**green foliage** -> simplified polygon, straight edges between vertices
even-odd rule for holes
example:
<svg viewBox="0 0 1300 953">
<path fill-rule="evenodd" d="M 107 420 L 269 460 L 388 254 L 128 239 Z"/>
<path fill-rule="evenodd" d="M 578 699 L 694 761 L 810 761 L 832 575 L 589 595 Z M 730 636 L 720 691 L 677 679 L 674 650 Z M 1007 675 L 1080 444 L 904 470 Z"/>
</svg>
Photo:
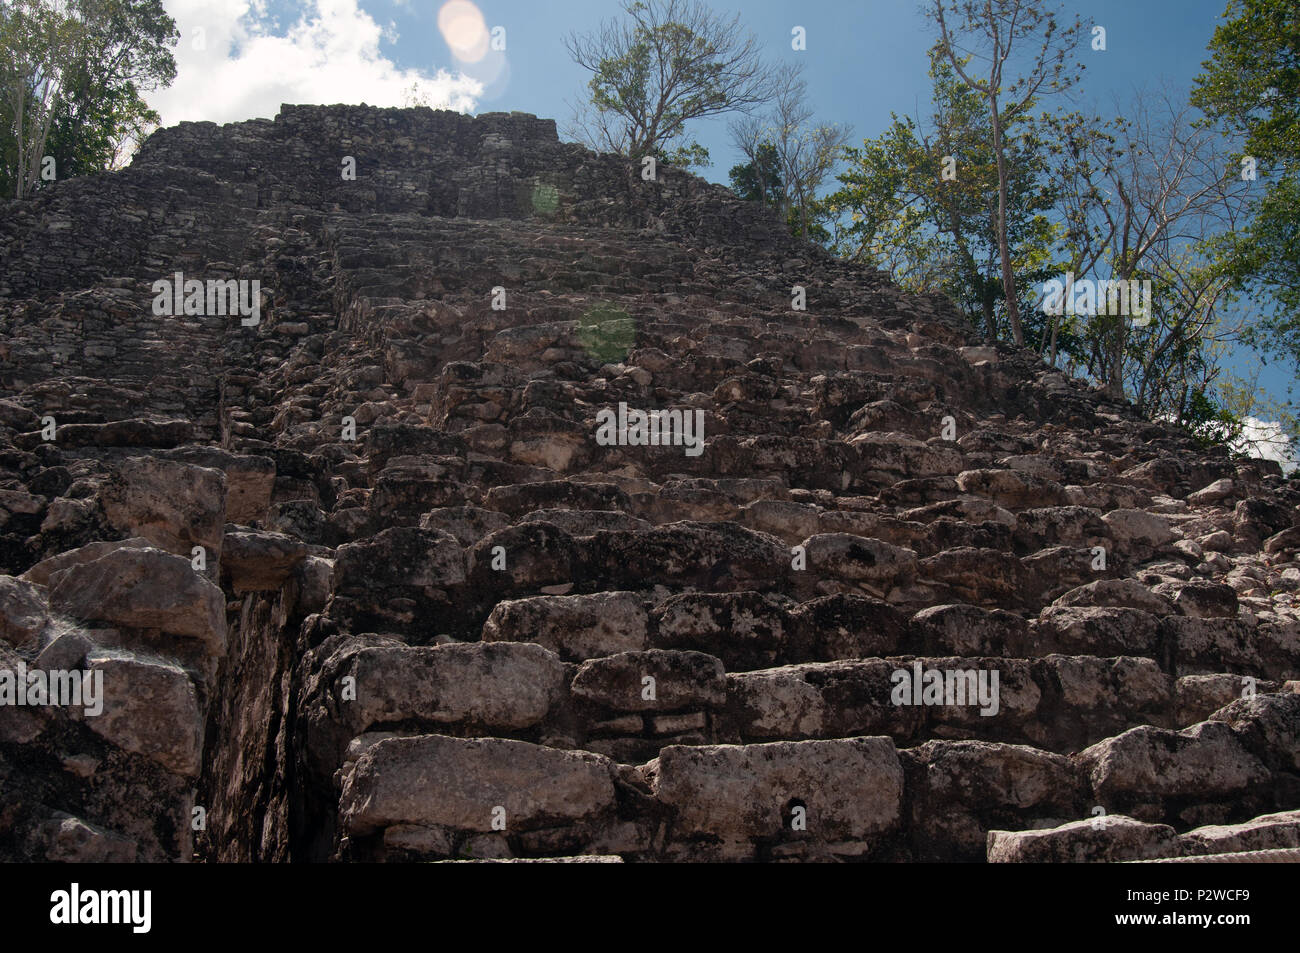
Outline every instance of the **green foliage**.
<svg viewBox="0 0 1300 953">
<path fill-rule="evenodd" d="M 145 104 L 142 94 L 170 84 L 177 74 L 172 49 L 179 35 L 173 19 L 167 14 L 160 0 L 80 0 L 85 22 L 92 28 L 84 51 L 75 62 L 68 87 L 58 106 L 46 151 L 55 156 L 61 178 L 108 169 L 121 161 L 123 145 L 140 140 L 161 118 Z"/>
<path fill-rule="evenodd" d="M 699 168 L 709 168 L 712 164 L 708 149 L 693 140 L 676 147 L 669 151 L 659 149 L 653 150 L 658 161 L 669 166 L 682 169 Z"/>
<path fill-rule="evenodd" d="M 837 226 L 832 245 L 839 254 L 888 271 L 896 282 L 910 291 L 941 291 L 992 337 L 1004 337 L 1006 311 L 1000 265 L 997 224 L 998 175 L 988 112 L 979 94 L 957 79 L 953 68 L 932 50 L 933 113 L 926 129 L 916 120 L 896 116 L 884 134 L 847 151 L 849 170 L 838 177 L 843 187 L 826 199 L 826 205 L 849 218 Z M 1045 144 L 1030 116 L 1023 114 L 1009 118 L 1005 146 L 1009 173 L 1007 230 L 1012 259 L 1021 279 L 1022 313 L 1031 312 L 1035 298 L 1033 287 L 1057 272 L 1051 253 L 1056 236 L 1047 214 L 1054 206 L 1054 194 L 1048 181 Z"/>
<path fill-rule="evenodd" d="M 1293 0 L 1230 0 L 1222 25 L 1217 27 L 1209 45 L 1212 59 L 1204 64 L 1205 71 L 1197 80 L 1192 102 L 1214 117 L 1222 119 L 1230 131 L 1244 138 L 1245 152 L 1267 162 L 1300 159 L 1300 20 Z"/>
<path fill-rule="evenodd" d="M 747 201 L 759 201 L 768 205 L 776 205 L 781 202 L 784 194 L 780 170 L 780 163 L 775 146 L 770 143 L 763 143 L 758 146 L 755 161 L 734 166 L 729 173 L 732 190 L 741 198 Z"/>
<path fill-rule="evenodd" d="M 594 307 L 580 318 L 577 333 L 578 340 L 588 354 L 599 363 L 617 363 L 625 360 L 629 352 L 635 345 L 635 321 L 627 313 L 613 305 L 603 304 Z"/>
<path fill-rule="evenodd" d="M 819 196 L 823 184 L 843 159 L 851 134 L 848 126 L 814 121 L 814 111 L 800 65 L 781 69 L 776 78 L 777 91 L 771 109 L 762 115 L 750 115 L 730 123 L 731 139 L 747 161 L 732 170 L 736 186 L 747 196 L 771 205 L 784 217 L 793 237 L 825 243 L 831 239 L 826 227 L 836 214 Z"/>
<path fill-rule="evenodd" d="M 1242 155 L 1256 159 L 1259 191 L 1249 223 L 1217 243 L 1216 249 L 1225 272 L 1250 295 L 1263 316 L 1248 338 L 1256 347 L 1300 363 L 1300 36 L 1300 21 L 1293 0 L 1231 0 L 1208 46 L 1212 56 L 1198 80 L 1191 100 L 1240 142 Z"/>
<path fill-rule="evenodd" d="M 758 55 L 757 40 L 740 32 L 738 16 L 728 20 L 715 15 L 699 0 L 624 0 L 625 20 L 604 23 L 598 31 L 587 35 L 570 34 L 565 47 L 577 63 L 592 74 L 587 84 L 589 99 L 575 119 L 573 131 L 592 147 L 638 158 L 648 155 L 676 156 L 677 163 L 700 164 L 701 148 L 693 142 L 676 149 L 693 119 L 751 108 L 769 99 L 774 91 L 769 71 Z"/>
<path fill-rule="evenodd" d="M 35 148 L 54 158 L 59 179 L 117 167 L 129 149 L 160 119 L 146 104 L 142 94 L 171 83 L 177 70 L 171 50 L 180 35 L 160 0 L 29 0 L 0 8 L 0 80 L 5 92 L 0 110 L 0 192 L 13 195 L 18 188 L 20 136 L 25 150 Z M 37 122 L 49 126 L 44 136 L 32 132 Z M 21 129 L 17 117 L 20 106 L 24 115 Z"/>
<path fill-rule="evenodd" d="M 1220 403 L 1213 394 L 1198 388 L 1189 394 L 1185 411 L 1180 422 L 1203 449 L 1218 445 L 1229 445 L 1241 437 L 1245 425 L 1242 417 Z"/>
<path fill-rule="evenodd" d="M 839 210 L 824 200 L 813 199 L 802 215 L 797 203 L 790 200 L 781 174 L 781 163 L 775 146 L 769 142 L 758 145 L 754 161 L 735 166 L 730 171 L 731 189 L 741 198 L 747 201 L 758 201 L 781 212 L 790 234 L 829 247 L 833 241 L 832 228 Z"/>
</svg>

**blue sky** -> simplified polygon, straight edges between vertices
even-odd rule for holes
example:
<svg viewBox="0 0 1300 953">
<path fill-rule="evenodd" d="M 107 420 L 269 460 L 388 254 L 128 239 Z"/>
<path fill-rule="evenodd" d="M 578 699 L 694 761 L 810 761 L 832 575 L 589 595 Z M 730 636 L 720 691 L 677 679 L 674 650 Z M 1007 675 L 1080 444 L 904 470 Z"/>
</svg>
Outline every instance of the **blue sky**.
<svg viewBox="0 0 1300 953">
<path fill-rule="evenodd" d="M 914 0 L 747 0 L 730 3 L 713 2 L 714 10 L 738 13 L 774 61 L 804 62 L 811 97 L 823 120 L 851 124 L 859 138 L 878 134 L 888 124 L 890 111 L 911 112 L 927 107 L 929 94 L 926 52 L 934 39 Z M 1199 71 L 1207 43 L 1227 0 L 1078 0 L 1069 8 L 1107 29 L 1107 52 L 1087 52 L 1087 87 L 1107 104 L 1112 91 L 1121 93 L 1162 78 L 1185 88 Z M 482 98 L 478 111 L 516 109 L 564 120 L 571 111 L 565 103 L 582 94 L 587 73 L 569 60 L 561 40 L 569 30 L 586 30 L 619 11 L 615 0 L 479 0 L 487 24 L 506 26 L 510 81 Z M 400 34 L 396 42 L 383 45 L 399 66 L 425 69 L 456 66 L 436 28 L 436 2 L 363 0 L 361 6 L 378 20 L 393 20 Z M 702 174 L 722 183 L 738 157 L 727 141 L 726 118 L 701 121 L 694 132 L 714 157 L 714 165 Z M 809 48 L 800 54 L 789 47 L 792 26 L 806 27 Z"/>
<path fill-rule="evenodd" d="M 927 50 L 932 41 L 931 26 L 919 15 L 917 0 L 716 0 L 711 5 L 719 12 L 738 13 L 773 61 L 802 62 L 819 119 L 852 125 L 858 138 L 879 134 L 893 111 L 911 113 L 928 105 Z M 438 31 L 439 0 L 165 0 L 182 30 L 183 48 L 195 23 L 207 23 L 210 47 L 221 47 L 216 21 L 237 19 L 256 28 L 230 38 L 227 48 L 237 54 L 274 35 L 291 44 L 307 32 L 312 21 L 336 24 L 331 29 L 364 35 L 359 22 L 378 30 L 377 57 L 406 77 L 464 70 Z M 1069 9 L 1107 29 L 1108 50 L 1087 54 L 1087 95 L 1106 105 L 1112 93 L 1163 80 L 1187 88 L 1206 57 L 1205 47 L 1227 0 L 1074 0 Z M 569 59 L 562 40 L 570 30 L 585 31 L 620 13 L 618 0 L 475 0 L 487 25 L 506 27 L 506 72 L 476 97 L 472 111 L 519 110 L 564 121 L 572 113 L 568 104 L 584 93 L 587 74 Z M 327 60 L 306 71 L 293 91 L 308 98 L 331 93 L 349 102 L 331 74 L 357 56 L 354 49 L 331 49 L 327 40 L 318 41 Z M 722 183 L 738 157 L 727 141 L 726 117 L 700 121 L 692 131 L 713 155 L 714 165 L 701 174 Z M 221 122 L 273 114 L 277 104 L 266 99 L 246 102 L 238 114 L 204 115 Z M 196 95 L 188 96 L 183 115 L 166 116 L 169 97 L 161 95 L 165 123 L 203 111 Z M 797 24 L 807 29 L 808 51 L 795 53 L 790 46 L 791 28 Z M 357 77 L 357 90 L 383 106 L 386 90 L 376 90 L 367 77 Z M 203 95 L 218 114 L 228 93 L 208 84 Z M 269 85 L 264 69 L 247 70 L 238 83 Z M 314 71 L 323 82 L 314 89 L 309 74 Z"/>
<path fill-rule="evenodd" d="M 167 125 L 186 118 L 222 122 L 274 115 L 280 102 L 366 102 L 379 105 L 404 105 L 404 91 L 415 81 L 437 101 L 473 112 L 519 110 L 557 119 L 562 127 L 572 113 L 571 103 L 584 95 L 588 74 L 569 59 L 562 40 L 570 30 L 587 31 L 619 13 L 618 0 L 475 0 L 487 27 L 505 27 L 506 52 L 488 54 L 475 65 L 453 55 L 439 28 L 439 0 L 163 0 L 182 31 L 177 83 L 151 98 Z M 801 61 L 818 120 L 851 125 L 855 144 L 886 129 L 892 111 L 926 115 L 929 97 L 927 50 L 933 41 L 932 28 L 919 12 L 918 0 L 713 0 L 716 12 L 738 13 L 772 62 Z M 1087 70 L 1078 101 L 1106 113 L 1113 111 L 1113 97 L 1127 98 L 1135 88 L 1164 85 L 1186 91 L 1207 57 L 1206 46 L 1228 0 L 1072 0 L 1069 10 L 1107 30 L 1106 52 L 1082 51 Z M 713 181 L 727 183 L 729 169 L 741 159 L 728 141 L 726 116 L 698 122 L 689 132 L 709 149 L 714 164 L 698 172 Z M 1264 391 L 1283 398 L 1292 376 L 1281 367 L 1270 367 L 1260 378 Z M 791 50 L 791 28 L 806 28 L 807 51 Z M 1253 365 L 1254 357 L 1239 355 L 1231 362 L 1240 373 Z"/>
</svg>

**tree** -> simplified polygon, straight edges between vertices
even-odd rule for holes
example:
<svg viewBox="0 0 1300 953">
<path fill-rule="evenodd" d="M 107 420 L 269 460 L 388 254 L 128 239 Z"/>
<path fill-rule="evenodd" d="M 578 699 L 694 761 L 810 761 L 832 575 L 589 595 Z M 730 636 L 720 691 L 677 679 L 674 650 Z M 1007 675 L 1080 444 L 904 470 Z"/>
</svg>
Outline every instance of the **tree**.
<svg viewBox="0 0 1300 953">
<path fill-rule="evenodd" d="M 1181 96 L 1164 89 L 1159 94 L 1139 93 L 1117 113 L 1127 117 L 1113 124 L 1113 132 L 1069 145 L 1082 153 L 1058 171 L 1070 228 L 1064 241 L 1079 278 L 1100 268 L 1110 272 L 1096 277 L 1122 282 L 1153 281 L 1156 313 L 1136 323 L 1132 314 L 1109 313 L 1100 307 L 1089 317 L 1083 330 L 1088 370 L 1112 398 L 1135 397 L 1140 407 L 1151 411 L 1172 373 L 1165 361 L 1187 348 L 1181 367 L 1186 371 L 1197 349 L 1240 332 L 1243 326 L 1221 327 L 1218 318 L 1231 284 L 1207 254 L 1216 236 L 1230 230 L 1243 214 L 1246 184 L 1228 170 L 1228 156 L 1215 132 L 1195 125 Z"/>
<path fill-rule="evenodd" d="M 591 148 L 640 159 L 646 155 L 699 157 L 701 146 L 684 140 L 687 123 L 703 117 L 752 109 L 770 100 L 776 91 L 771 72 L 759 57 L 756 38 L 742 32 L 738 16 L 729 20 L 718 17 L 698 0 L 624 0 L 625 20 L 605 22 L 595 34 L 570 34 L 564 42 L 574 61 L 593 74 L 589 82 L 590 102 L 577 110 L 571 132 Z"/>
<path fill-rule="evenodd" d="M 147 104 L 142 95 L 170 84 L 177 73 L 172 50 L 180 34 L 160 0 L 77 0 L 77 10 L 86 30 L 51 130 L 48 152 L 56 158 L 60 176 L 66 177 L 120 167 L 129 153 L 161 119 Z"/>
<path fill-rule="evenodd" d="M 1042 137 L 1048 144 L 1048 175 L 1055 184 L 1057 241 L 1064 258 L 1060 271 L 1067 277 L 1091 275 L 1106 252 L 1106 244 L 1094 240 L 1096 209 L 1107 200 L 1103 182 L 1121 153 L 1116 144 L 1122 120 L 1104 122 L 1098 117 L 1070 112 L 1044 117 Z M 1081 325 L 1072 316 L 1063 311 L 1047 315 L 1042 325 L 1039 352 L 1051 366 L 1056 366 L 1062 347 L 1073 356 L 1082 352 Z M 1073 287 L 1066 287 L 1065 295 L 1073 295 Z"/>
<path fill-rule="evenodd" d="M 1044 94 L 1064 92 L 1078 80 L 1078 73 L 1066 71 L 1066 54 L 1076 48 L 1084 32 L 1079 19 L 1062 28 L 1054 14 L 1046 11 L 1041 0 L 928 0 L 927 14 L 937 23 L 940 33 L 938 48 L 961 80 L 982 97 L 988 109 L 991 144 L 997 172 L 997 236 L 1003 288 L 1014 343 L 1023 346 L 1024 338 L 1007 225 L 1010 205 L 1010 167 L 1006 129 Z M 1018 77 L 1009 72 L 1014 54 L 1022 53 L 1027 44 L 1031 51 Z M 979 76 L 973 63 L 984 67 Z"/>
<path fill-rule="evenodd" d="M 0 70 L 5 78 L 5 121 L 0 131 L 0 186 L 26 195 L 35 180 L 35 162 L 47 155 L 54 157 L 60 178 L 120 167 L 129 152 L 160 119 L 144 102 L 142 94 L 169 84 L 177 71 L 171 50 L 179 34 L 160 0 L 70 0 L 64 4 L 47 0 L 20 0 L 16 3 L 1 2 L 5 35 L 0 40 Z"/>
<path fill-rule="evenodd" d="M 733 122 L 730 128 L 733 143 L 749 160 L 749 166 L 756 168 L 761 155 L 773 159 L 779 172 L 780 209 L 787 217 L 796 236 L 808 238 L 818 226 L 814 219 L 818 216 L 817 191 L 835 166 L 842 159 L 850 134 L 849 128 L 837 125 L 812 123 L 813 110 L 808 101 L 807 85 L 798 68 L 789 68 L 779 73 L 771 113 L 761 116 L 747 116 Z"/>
<path fill-rule="evenodd" d="M 13 163 L 7 174 L 16 198 L 24 198 L 37 181 L 51 127 L 59 101 L 67 86 L 80 36 L 81 25 L 71 14 L 71 4 L 47 0 L 7 0 L 0 8 L 0 82 L 3 86 L 6 125 L 12 142 L 6 144 L 5 159 Z"/>
<path fill-rule="evenodd" d="M 784 191 L 776 149 L 771 142 L 755 142 L 752 149 L 746 151 L 747 162 L 732 167 L 729 174 L 732 189 L 742 199 L 780 208 L 784 198 Z"/>
<path fill-rule="evenodd" d="M 1001 267 L 998 221 L 998 179 L 987 112 L 979 94 L 960 80 L 938 48 L 931 50 L 932 113 L 928 121 L 896 116 L 883 136 L 848 151 L 849 169 L 838 177 L 843 186 L 826 200 L 840 217 L 833 247 L 842 256 L 888 270 L 893 280 L 908 291 L 945 293 L 978 326 L 982 324 L 990 338 L 1002 338 L 1008 312 Z M 1048 278 L 1053 233 L 1046 215 L 1053 207 L 1054 194 L 1045 178 L 1047 149 L 1026 112 L 1014 118 L 1007 128 L 1008 176 L 1006 186 L 1010 202 L 1003 229 L 1014 268 L 1026 279 L 1020 291 L 1028 291 L 1030 279 Z"/>
<path fill-rule="evenodd" d="M 1125 340 L 1121 386 L 1110 389 L 1129 396 L 1139 413 L 1151 419 L 1167 419 L 1195 429 L 1206 421 L 1206 407 L 1215 406 L 1213 396 L 1221 388 L 1222 360 L 1239 335 L 1245 317 L 1232 318 L 1226 280 L 1214 266 L 1180 243 L 1161 241 L 1162 251 L 1152 255 L 1153 269 L 1149 274 L 1154 287 L 1151 312 L 1129 330 Z M 1219 424 L 1228 419 L 1216 413 L 1214 418 Z M 1096 339 L 1090 334 L 1084 337 L 1090 344 Z"/>
<path fill-rule="evenodd" d="M 1208 47 L 1212 55 L 1192 92 L 1192 101 L 1239 143 L 1238 168 L 1243 176 L 1258 175 L 1263 193 L 1256 196 L 1250 221 L 1218 244 L 1219 259 L 1239 287 L 1248 293 L 1265 316 L 1248 335 L 1248 340 L 1264 351 L 1284 354 L 1300 365 L 1300 43 L 1300 19 L 1291 0 L 1231 0 Z"/>
</svg>

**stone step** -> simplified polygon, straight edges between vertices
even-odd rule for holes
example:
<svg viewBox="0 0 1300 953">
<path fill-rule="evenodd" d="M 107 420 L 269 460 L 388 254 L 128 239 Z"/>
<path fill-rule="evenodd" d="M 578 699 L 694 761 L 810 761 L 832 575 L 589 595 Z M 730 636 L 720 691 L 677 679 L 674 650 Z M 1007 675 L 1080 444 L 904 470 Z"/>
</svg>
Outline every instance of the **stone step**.
<svg viewBox="0 0 1300 953">
<path fill-rule="evenodd" d="M 1294 737 L 1261 730 L 1300 698 L 1273 694 L 1168 737 L 1179 740 L 1176 768 L 1162 783 L 1169 801 L 1144 806 L 1147 822 L 1105 811 L 1116 779 L 1149 763 L 1140 755 L 1108 755 L 1110 772 L 1099 776 L 1092 748 L 1070 758 L 1029 747 L 980 741 L 934 741 L 900 751 L 887 736 L 738 745 L 668 745 L 642 766 L 620 765 L 599 755 L 507 740 L 373 733 L 352 740 L 340 776 L 339 821 L 343 856 L 354 859 L 439 859 L 460 854 L 503 857 L 573 853 L 616 854 L 634 860 L 874 859 L 975 860 L 999 860 L 1082 859 L 1080 852 L 1115 860 L 1158 852 L 1213 851 L 1226 844 L 1277 845 L 1295 835 L 1293 812 L 1233 827 L 1194 831 L 1179 839 L 1169 821 L 1188 828 L 1208 819 L 1250 818 L 1285 795 L 1275 785 L 1293 776 Z M 1215 782 L 1205 787 L 1195 775 L 1202 752 L 1217 766 Z M 1109 748 L 1160 729 L 1136 729 L 1102 743 Z M 1035 822 L 1029 831 L 1013 835 L 998 825 L 1012 819 Z"/>
<path fill-rule="evenodd" d="M 1244 862 L 1268 862 L 1276 854 L 1279 859 L 1295 863 L 1300 856 L 1300 811 L 1289 811 L 1260 816 L 1241 823 L 1200 826 L 1181 834 L 1168 825 L 1144 822 L 1125 815 L 1098 813 L 1094 819 L 1071 822 L 1060 827 L 1029 831 L 989 831 L 987 860 L 992 863 L 1040 862 L 1225 862 L 1230 858 Z"/>
<path fill-rule="evenodd" d="M 319 754 L 324 763 L 337 759 L 339 744 L 364 732 L 423 729 L 468 736 L 498 735 L 599 752 L 621 761 L 645 760 L 668 744 L 746 743 L 886 734 L 902 747 L 937 738 L 1000 741 L 1069 753 L 1143 725 L 1176 730 L 1194 725 L 1250 694 L 1282 691 L 1278 682 L 1248 682 L 1232 675 L 1169 677 L 1148 659 L 1053 655 L 1042 659 L 927 657 L 869 657 L 730 672 L 718 656 L 688 648 L 666 648 L 647 631 L 644 609 L 631 592 L 597 599 L 556 598 L 572 625 L 554 629 L 544 642 L 491 641 L 414 646 L 380 635 L 336 637 L 319 649 L 320 680 L 304 703 L 309 712 L 329 713 L 328 747 Z M 593 654 L 587 638 L 623 638 Z M 564 659 L 590 654 L 581 664 Z M 352 704 L 336 703 L 351 691 Z M 526 619 L 525 603 L 515 604 Z"/>
<path fill-rule="evenodd" d="M 986 860 L 990 831 L 1047 832 L 1111 811 L 1175 835 L 1300 807 L 1293 702 L 1300 675 L 1300 494 L 1271 464 L 1230 459 L 1042 364 L 1033 352 L 984 341 L 941 297 L 901 295 L 880 274 L 798 243 L 770 212 L 669 166 L 648 182 L 623 160 L 560 143 L 553 123 L 524 115 L 286 106 L 275 120 L 159 130 L 123 172 L 51 183 L 0 219 L 0 668 L 85 664 L 131 688 L 104 719 L 0 705 L 0 859 L 421 860 Z M 260 280 L 261 322 L 246 328 L 234 316 L 154 315 L 152 283 L 175 274 Z M 700 414 L 702 445 L 597 441 L 598 421 L 620 408 Z M 894 704 L 912 667 L 999 677 L 993 704 Z M 1290 848 L 1229 834 L 1213 851 Z M 190 805 L 206 808 L 209 826 L 191 840 Z M 61 439 L 42 439 L 43 417 L 56 417 Z M 340 156 L 357 160 L 357 178 L 340 176 Z"/>
</svg>

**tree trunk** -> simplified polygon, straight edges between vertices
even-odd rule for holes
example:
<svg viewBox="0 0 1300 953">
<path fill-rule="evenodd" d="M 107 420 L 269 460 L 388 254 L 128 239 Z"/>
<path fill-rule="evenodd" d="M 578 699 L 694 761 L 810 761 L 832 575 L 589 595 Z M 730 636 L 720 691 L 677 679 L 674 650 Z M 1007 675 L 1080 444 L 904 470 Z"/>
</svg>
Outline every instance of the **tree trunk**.
<svg viewBox="0 0 1300 953">
<path fill-rule="evenodd" d="M 16 74 L 14 80 L 16 84 L 18 94 L 17 98 L 16 121 L 17 143 L 18 150 L 16 170 L 17 171 L 16 198 L 21 199 L 25 197 L 26 171 L 26 158 L 25 149 L 26 131 L 24 111 L 25 95 L 25 81 L 23 75 Z"/>
<path fill-rule="evenodd" d="M 998 177 L 998 202 L 997 235 L 1005 300 L 1014 341 L 1016 345 L 1023 346 L 1024 342 L 1006 228 L 1007 184 L 1008 175 L 1004 153 L 1002 130 L 996 96 L 990 95 L 991 118 Z"/>
<path fill-rule="evenodd" d="M 1123 363 L 1123 355 L 1125 342 L 1124 325 L 1125 316 L 1118 316 L 1114 327 L 1109 358 L 1108 379 L 1106 383 L 1106 391 L 1107 395 L 1118 400 L 1124 400 Z"/>
</svg>

